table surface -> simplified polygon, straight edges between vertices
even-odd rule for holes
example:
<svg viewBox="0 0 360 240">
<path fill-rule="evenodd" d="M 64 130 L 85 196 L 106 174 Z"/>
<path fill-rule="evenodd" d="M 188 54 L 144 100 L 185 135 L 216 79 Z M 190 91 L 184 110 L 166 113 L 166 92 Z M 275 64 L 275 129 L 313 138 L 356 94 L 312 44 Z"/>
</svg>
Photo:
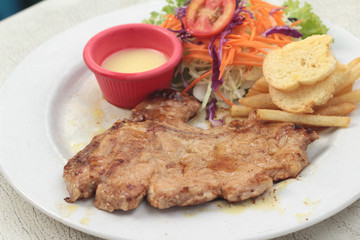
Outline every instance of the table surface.
<svg viewBox="0 0 360 240">
<path fill-rule="evenodd" d="M 17 65 L 30 53 L 47 40 L 67 29 L 91 18 L 132 5 L 150 1 L 151 0 L 46 0 L 0 22 L 0 52 L 1 56 L 0 73 L 0 87 Z M 0 239 L 99 239 L 66 226 L 48 217 L 23 199 L 9 184 L 0 172 Z M 360 199 L 336 215 L 309 228 L 278 238 L 278 240 L 305 239 L 360 239 Z M 355 0 L 307 0 L 319 16 L 332 22 L 342 27 L 360 39 L 360 0 Z"/>
</svg>

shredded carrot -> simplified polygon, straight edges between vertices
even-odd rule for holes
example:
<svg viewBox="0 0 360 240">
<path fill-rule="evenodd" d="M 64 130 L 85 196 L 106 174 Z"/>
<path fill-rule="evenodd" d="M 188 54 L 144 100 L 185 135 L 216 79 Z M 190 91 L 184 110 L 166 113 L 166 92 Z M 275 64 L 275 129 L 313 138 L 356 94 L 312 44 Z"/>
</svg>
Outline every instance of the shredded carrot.
<svg viewBox="0 0 360 240">
<path fill-rule="evenodd" d="M 260 8 L 258 11 L 261 13 L 263 21 L 264 19 L 265 21 L 268 25 L 272 27 L 273 25 L 274 27 L 273 21 L 272 23 L 270 16 L 272 15 L 270 15 L 268 10 L 267 12 L 265 8 Z"/>
<path fill-rule="evenodd" d="M 229 51 L 227 51 L 226 54 L 223 55 L 223 60 L 222 58 L 221 64 L 219 68 L 219 78 L 220 80 L 222 76 L 223 76 L 225 68 L 228 64 L 229 60 Z"/>
<path fill-rule="evenodd" d="M 168 16 L 165 21 L 165 22 L 161 24 L 161 27 L 166 28 L 167 28 L 168 23 L 170 20 L 171 19 L 170 16 Z"/>
<path fill-rule="evenodd" d="M 240 60 L 235 60 L 233 64 L 234 65 L 238 65 L 253 66 L 260 66 L 260 67 L 264 64 L 261 62 L 252 61 Z"/>
<path fill-rule="evenodd" d="M 247 73 L 254 66 L 262 66 L 265 55 L 270 51 L 284 46 L 292 41 L 292 37 L 279 33 L 275 33 L 267 37 L 261 35 L 268 29 L 275 26 L 285 26 L 284 18 L 284 8 L 274 5 L 268 3 L 263 0 L 249 0 L 250 5 L 246 6 L 247 10 L 253 13 L 254 18 L 251 17 L 251 14 L 244 12 L 242 16 L 244 19 L 241 25 L 234 27 L 231 32 L 225 36 L 226 42 L 222 46 L 222 59 L 220 59 L 219 75 L 219 79 L 222 79 L 227 69 L 232 66 L 247 66 Z M 184 51 L 183 62 L 190 64 L 195 60 L 199 60 L 208 63 L 212 63 L 213 59 L 209 53 L 208 47 L 212 39 L 208 38 L 197 39 L 193 42 L 183 42 Z M 168 14 L 164 23 L 160 26 L 176 31 L 182 30 L 182 22 L 173 14 Z M 199 82 L 211 74 L 213 70 L 209 70 L 193 81 L 183 90 L 183 93 L 187 92 Z M 227 104 L 232 105 L 232 103 L 228 100 L 217 90 L 219 97 L 224 100 Z M 220 39 L 218 36 L 213 43 L 218 52 Z M 298 20 L 290 25 L 292 28 L 304 20 Z"/>
<path fill-rule="evenodd" d="M 186 55 L 183 58 L 184 61 L 188 59 L 192 59 L 190 60 L 197 59 L 202 60 L 206 62 L 212 62 L 212 58 L 208 55 L 210 54 L 196 53 L 190 53 Z"/>
<path fill-rule="evenodd" d="M 269 22 L 262 21 L 261 24 L 262 22 L 263 31 L 264 31 L 269 28 L 272 27 L 272 24 Z"/>
<path fill-rule="evenodd" d="M 208 54 L 209 51 L 207 49 L 195 48 L 188 48 L 187 51 L 192 52 L 200 53 L 204 53 Z"/>
<path fill-rule="evenodd" d="M 250 47 L 257 48 L 263 48 L 274 49 L 278 48 L 276 46 L 261 42 L 262 41 L 251 41 L 235 40 L 231 40 L 226 43 L 230 43 L 234 46 Z M 274 33 L 273 35 L 275 35 Z"/>
<path fill-rule="evenodd" d="M 286 44 L 292 42 L 291 40 L 279 40 L 268 38 L 261 37 L 257 36 L 256 37 L 255 35 L 254 40 L 258 41 L 262 41 L 266 43 L 273 44 L 279 44 L 277 45 Z"/>
<path fill-rule="evenodd" d="M 252 30 L 251 35 L 249 40 L 252 41 L 253 41 L 256 33 L 256 26 L 252 26 Z"/>
<path fill-rule="evenodd" d="M 302 22 L 303 22 L 303 19 L 299 19 L 301 20 L 298 20 L 294 22 L 290 25 L 290 28 L 292 28 Z"/>
<path fill-rule="evenodd" d="M 285 41 L 290 41 L 291 43 L 291 37 L 283 34 L 277 34 L 277 36 L 278 36 L 280 40 Z"/>
<path fill-rule="evenodd" d="M 273 14 L 273 16 L 278 26 L 279 25 L 280 26 L 285 25 L 285 23 L 282 19 L 282 18 L 283 17 L 278 14 Z"/>
<path fill-rule="evenodd" d="M 247 66 L 247 69 L 245 73 L 242 74 L 245 75 L 250 72 L 251 68 L 251 66 Z"/>
<path fill-rule="evenodd" d="M 275 40 L 280 40 L 280 37 L 276 34 L 274 34 L 270 37 L 274 37 Z"/>
<path fill-rule="evenodd" d="M 182 94 L 187 92 L 189 90 L 204 78 L 208 76 L 213 72 L 211 70 L 203 74 L 198 78 L 196 79 L 187 86 L 182 92 Z"/>
<path fill-rule="evenodd" d="M 267 2 L 265 2 L 261 0 L 254 0 L 250 1 L 252 6 L 264 8 L 274 9 L 275 8 L 279 8 L 279 6 L 274 5 Z"/>
<path fill-rule="evenodd" d="M 221 94 L 219 89 L 217 89 L 216 92 L 223 101 L 227 103 L 227 104 L 231 106 L 235 104 L 232 103 L 228 100 Z"/>
<path fill-rule="evenodd" d="M 223 77 L 224 71 L 226 67 L 227 66 L 233 63 L 235 54 L 235 48 L 233 48 L 229 50 L 227 55 L 225 59 L 226 60 L 221 62 L 219 78 L 220 80 Z"/>
<path fill-rule="evenodd" d="M 238 58 L 252 60 L 254 60 L 262 62 L 264 59 L 265 58 L 256 54 L 250 53 L 241 52 L 237 52 L 237 54 L 236 54 Z"/>
</svg>

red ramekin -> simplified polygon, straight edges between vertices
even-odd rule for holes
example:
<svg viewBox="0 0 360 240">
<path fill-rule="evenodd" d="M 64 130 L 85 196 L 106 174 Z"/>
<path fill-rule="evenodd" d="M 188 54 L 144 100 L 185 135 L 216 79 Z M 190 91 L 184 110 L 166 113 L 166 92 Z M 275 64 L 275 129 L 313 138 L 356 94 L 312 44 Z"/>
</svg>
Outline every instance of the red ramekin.
<svg viewBox="0 0 360 240">
<path fill-rule="evenodd" d="M 161 27 L 148 24 L 135 23 L 137 24 L 131 24 L 119 25 L 105 30 L 97 34 L 89 40 L 84 49 L 83 56 L 85 62 L 88 67 L 95 75 L 102 92 L 106 100 L 112 104 L 119 107 L 128 109 L 132 108 L 145 99 L 148 94 L 160 89 L 169 88 L 175 67 L 179 63 L 182 56 L 182 44 L 172 32 Z M 162 65 L 152 70 L 136 73 L 119 73 L 106 70 L 100 66 L 107 57 L 116 52 L 128 48 L 149 48 L 157 50 L 163 53 L 168 57 L 168 61 Z"/>
</svg>

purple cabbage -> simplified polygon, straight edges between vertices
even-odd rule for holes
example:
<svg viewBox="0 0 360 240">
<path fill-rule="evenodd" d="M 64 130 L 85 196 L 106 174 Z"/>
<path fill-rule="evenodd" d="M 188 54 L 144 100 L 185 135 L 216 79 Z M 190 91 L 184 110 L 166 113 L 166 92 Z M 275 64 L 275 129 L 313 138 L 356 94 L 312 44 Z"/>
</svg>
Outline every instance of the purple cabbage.
<svg viewBox="0 0 360 240">
<path fill-rule="evenodd" d="M 189 85 L 188 84 L 185 80 L 185 79 L 182 68 L 182 61 L 180 61 L 177 67 L 178 67 L 178 70 L 180 74 L 182 82 L 183 87 L 185 88 Z"/>
<path fill-rule="evenodd" d="M 213 60 L 212 69 L 213 74 L 212 75 L 212 84 L 211 86 L 213 91 L 216 91 L 223 82 L 223 80 L 219 79 L 220 71 L 219 69 L 221 65 L 222 53 L 222 46 L 226 41 L 225 36 L 228 34 L 237 26 L 242 24 L 245 18 L 240 14 L 244 12 L 249 14 L 253 18 L 253 14 L 245 9 L 245 1 L 236 0 L 236 8 L 233 17 L 231 21 L 228 25 L 220 34 L 213 36 L 208 47 L 209 53 Z M 194 37 L 186 29 L 182 19 L 185 17 L 188 5 L 191 1 L 189 0 L 184 3 L 184 5 L 180 7 L 175 9 L 175 16 L 180 20 L 182 28 L 177 31 L 170 29 L 169 30 L 173 32 L 177 33 L 177 37 L 183 42 L 185 41 L 198 44 L 202 44 L 202 42 L 193 42 Z M 218 49 L 217 51 L 215 47 L 214 42 L 219 36 L 220 37 Z"/>
<path fill-rule="evenodd" d="M 290 17 L 287 19 L 291 22 L 295 22 L 299 20 L 296 18 Z"/>
<path fill-rule="evenodd" d="M 236 9 L 240 9 L 239 11 L 247 13 L 253 20 L 254 18 L 254 17 L 253 13 L 247 10 L 246 11 L 245 3 L 246 5 L 246 0 L 236 0 L 236 8 L 234 9 L 238 10 Z M 236 13 L 236 11 L 234 15 L 238 14 Z M 239 6 L 240 4 L 240 8 Z"/>
<path fill-rule="evenodd" d="M 224 118 L 220 119 L 215 119 L 216 111 L 216 104 L 217 100 L 214 98 L 208 103 L 206 108 L 207 112 L 207 115 L 206 119 L 210 122 L 211 126 L 219 126 L 223 125 L 225 121 Z"/>
<path fill-rule="evenodd" d="M 275 26 L 266 30 L 265 32 L 261 34 L 262 36 L 267 37 L 272 34 L 276 33 L 280 33 L 286 35 L 296 38 L 298 38 L 302 37 L 302 34 L 297 30 L 288 26 L 284 25 L 285 26 Z"/>
<path fill-rule="evenodd" d="M 269 14 L 272 15 L 278 11 L 284 9 L 284 7 L 279 7 L 281 8 L 274 8 L 270 10 Z"/>
<path fill-rule="evenodd" d="M 195 43 L 190 39 L 193 39 L 194 38 L 191 33 L 189 33 L 186 29 L 183 20 L 184 16 L 185 17 L 188 5 L 190 4 L 191 0 L 187 0 L 182 6 L 175 9 L 175 16 L 180 20 L 181 24 L 181 28 L 182 29 L 178 30 L 167 29 L 175 33 L 177 33 L 177 37 L 183 42 L 187 41 L 188 42 Z M 199 44 L 201 43 L 196 43 Z"/>
<path fill-rule="evenodd" d="M 185 17 L 188 5 L 190 4 L 191 0 L 189 0 L 185 2 L 181 7 L 175 8 L 175 16 L 179 17 L 177 18 L 179 19 L 183 19 L 181 18 Z"/>
<path fill-rule="evenodd" d="M 242 24 L 245 18 L 240 14 L 244 12 L 249 13 L 252 18 L 252 13 L 251 13 L 245 10 L 244 1 L 236 1 L 236 9 L 234 13 L 233 17 L 231 21 L 221 33 L 212 37 L 210 43 L 208 47 L 209 54 L 212 58 L 213 60 L 212 71 L 213 71 L 212 78 L 212 84 L 211 86 L 213 91 L 216 91 L 221 84 L 223 83 L 223 79 L 219 79 L 220 71 L 219 69 L 221 65 L 222 54 L 222 50 L 223 44 L 227 42 L 226 41 L 225 37 L 237 26 Z M 216 51 L 214 44 L 216 40 L 220 36 L 218 50 Z"/>
<path fill-rule="evenodd" d="M 212 69 L 212 80 L 211 87 L 213 91 L 217 91 L 218 87 L 222 85 L 223 79 L 219 79 L 223 45 L 226 41 L 225 37 L 237 26 L 242 24 L 245 19 L 242 15 L 242 13 L 246 13 L 250 15 L 251 18 L 255 18 L 251 12 L 247 11 L 245 5 L 246 1 L 236 0 L 236 5 L 234 14 L 231 21 L 221 33 L 212 37 L 208 47 L 209 55 L 213 58 Z M 187 41 L 188 42 L 199 44 L 203 44 L 201 41 L 197 42 L 193 41 L 194 37 L 186 30 L 183 22 L 183 18 L 186 14 L 187 8 L 191 0 L 188 0 L 184 5 L 180 7 L 175 9 L 175 16 L 180 20 L 182 28 L 178 31 L 173 30 L 169 29 L 171 31 L 177 33 L 177 37 L 183 42 Z M 216 99 L 215 99 L 209 103 L 207 107 L 209 116 L 208 120 L 210 121 L 213 126 L 216 125 L 223 124 L 223 120 L 214 120 L 215 113 L 216 107 Z M 186 86 L 187 84 L 184 79 L 181 69 L 181 65 L 179 65 L 180 74 L 183 81 L 183 85 Z M 215 41 L 219 38 L 219 44 L 217 48 L 214 45 Z"/>
<path fill-rule="evenodd" d="M 215 47 L 214 45 L 212 49 L 210 52 L 210 56 L 211 56 L 213 60 L 212 67 L 212 78 L 211 87 L 213 91 L 216 91 L 221 84 L 222 86 L 223 80 L 223 78 L 219 79 L 220 73 L 220 71 L 221 59 L 219 59 L 219 55 L 216 51 Z"/>
</svg>

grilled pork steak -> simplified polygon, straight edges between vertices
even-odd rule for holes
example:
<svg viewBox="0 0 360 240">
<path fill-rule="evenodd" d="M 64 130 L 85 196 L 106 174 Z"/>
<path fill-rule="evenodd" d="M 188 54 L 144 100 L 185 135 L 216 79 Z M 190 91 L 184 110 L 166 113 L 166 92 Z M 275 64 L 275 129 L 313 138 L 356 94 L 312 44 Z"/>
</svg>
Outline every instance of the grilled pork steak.
<svg viewBox="0 0 360 240">
<path fill-rule="evenodd" d="M 66 201 L 73 202 L 80 198 L 89 198 L 95 193 L 95 207 L 111 212 L 117 209 L 127 210 L 136 208 L 146 195 L 150 205 L 161 209 L 177 206 L 197 205 L 221 197 L 231 202 L 239 201 L 260 195 L 276 181 L 296 176 L 309 163 L 306 153 L 307 145 L 318 138 L 317 134 L 290 123 L 274 123 L 251 119 L 244 121 L 233 121 L 229 124 L 205 130 L 185 124 L 198 110 L 200 105 L 193 97 L 170 90 L 157 92 L 133 109 L 131 119 L 126 119 L 116 122 L 110 129 L 94 137 L 92 141 L 69 161 L 64 168 L 64 177 L 70 197 Z"/>
</svg>

